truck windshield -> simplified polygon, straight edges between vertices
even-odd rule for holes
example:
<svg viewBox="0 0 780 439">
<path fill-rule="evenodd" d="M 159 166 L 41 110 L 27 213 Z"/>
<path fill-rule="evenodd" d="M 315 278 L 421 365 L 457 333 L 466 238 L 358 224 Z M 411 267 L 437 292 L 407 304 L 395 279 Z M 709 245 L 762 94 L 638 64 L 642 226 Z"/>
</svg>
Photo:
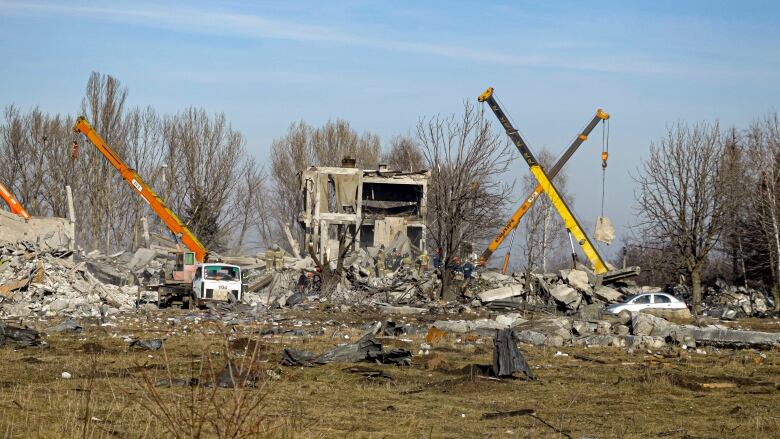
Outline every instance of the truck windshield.
<svg viewBox="0 0 780 439">
<path fill-rule="evenodd" d="M 239 268 L 230 266 L 212 265 L 214 266 L 207 266 L 204 268 L 205 274 L 205 279 L 218 280 L 233 281 L 239 279 Z"/>
</svg>

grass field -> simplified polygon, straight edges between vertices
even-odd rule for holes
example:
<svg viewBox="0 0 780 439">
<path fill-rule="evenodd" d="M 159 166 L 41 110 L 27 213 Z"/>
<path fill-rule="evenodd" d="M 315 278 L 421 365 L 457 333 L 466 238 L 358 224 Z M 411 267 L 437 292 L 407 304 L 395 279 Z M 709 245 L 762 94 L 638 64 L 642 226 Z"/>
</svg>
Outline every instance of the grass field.
<svg viewBox="0 0 780 439">
<path fill-rule="evenodd" d="M 257 437 L 304 438 L 537 437 L 710 438 L 738 437 L 755 438 L 780 437 L 780 356 L 777 351 L 730 350 L 705 347 L 706 354 L 689 353 L 673 347 L 666 351 L 627 353 L 624 349 L 546 348 L 520 346 L 539 380 L 494 380 L 461 372 L 465 365 L 491 363 L 492 347 L 490 338 L 446 336 L 426 356 L 417 354 L 424 337 L 425 323 L 419 334 L 379 339 L 389 347 L 405 347 L 414 353 L 412 368 L 367 364 L 331 364 L 307 368 L 278 366 L 284 347 L 319 351 L 360 338 L 363 323 L 378 317 L 369 313 L 288 312 L 276 317 L 283 327 L 305 330 L 305 336 L 258 336 L 261 325 L 224 326 L 219 323 L 183 319 L 184 311 L 169 311 L 120 316 L 112 327 L 86 323 L 83 333 L 47 335 L 48 348 L 0 349 L 0 437 L 105 438 L 166 437 Z M 255 387 L 224 389 L 209 385 L 229 360 L 258 379 Z M 164 349 L 156 351 L 131 351 L 122 336 L 165 339 Z M 514 416 L 483 419 L 483 414 L 528 409 Z M 174 386 L 157 386 L 159 380 L 173 382 Z M 167 319 L 182 318 L 176 325 Z M 188 385 L 194 377 L 200 385 Z M 62 371 L 73 375 L 63 380 Z M 37 322 L 40 328 L 52 323 Z M 558 349 L 570 356 L 556 355 Z"/>
</svg>

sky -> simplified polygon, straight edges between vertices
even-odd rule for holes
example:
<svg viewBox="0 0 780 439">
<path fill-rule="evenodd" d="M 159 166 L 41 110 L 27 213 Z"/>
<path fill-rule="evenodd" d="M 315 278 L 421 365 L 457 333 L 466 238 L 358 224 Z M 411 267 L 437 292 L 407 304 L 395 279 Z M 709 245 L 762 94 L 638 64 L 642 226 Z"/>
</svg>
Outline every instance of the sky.
<svg viewBox="0 0 780 439">
<path fill-rule="evenodd" d="M 225 113 L 235 129 L 244 133 L 247 149 L 264 162 L 273 139 L 284 135 L 291 123 L 301 120 L 316 126 L 336 117 L 348 120 L 359 132 L 371 131 L 387 141 L 395 135 L 412 133 L 421 117 L 454 114 L 490 85 L 532 149 L 547 148 L 558 155 L 600 107 L 610 113 L 610 158 L 607 176 L 605 212 L 624 236 L 635 219 L 633 175 L 652 142 L 661 138 L 669 126 L 677 122 L 719 121 L 722 126 L 745 127 L 753 120 L 777 109 L 780 95 L 780 1 L 666 1 L 636 2 L 524 1 L 494 2 L 436 1 L 150 2 L 146 1 L 0 1 L 0 106 L 38 107 L 50 113 L 77 113 L 90 71 L 112 74 L 128 87 L 130 106 L 151 106 L 163 113 L 174 113 L 189 106 L 201 107 L 212 113 Z M 599 127 L 566 166 L 575 213 L 591 229 L 601 209 L 601 133 Z M 520 180 L 529 170 L 518 160 L 507 178 Z"/>
</svg>

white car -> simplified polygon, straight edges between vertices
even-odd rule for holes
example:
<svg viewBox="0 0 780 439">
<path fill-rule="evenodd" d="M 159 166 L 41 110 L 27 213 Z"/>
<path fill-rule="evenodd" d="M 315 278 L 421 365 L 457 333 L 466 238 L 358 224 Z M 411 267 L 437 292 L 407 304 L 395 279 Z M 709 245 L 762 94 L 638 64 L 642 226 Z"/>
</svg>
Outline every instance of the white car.
<svg viewBox="0 0 780 439">
<path fill-rule="evenodd" d="M 647 293 L 629 297 L 620 303 L 609 305 L 606 309 L 606 311 L 613 314 L 617 314 L 624 310 L 635 312 L 650 308 L 657 309 L 687 309 L 686 303 L 669 294 L 661 293 Z"/>
</svg>

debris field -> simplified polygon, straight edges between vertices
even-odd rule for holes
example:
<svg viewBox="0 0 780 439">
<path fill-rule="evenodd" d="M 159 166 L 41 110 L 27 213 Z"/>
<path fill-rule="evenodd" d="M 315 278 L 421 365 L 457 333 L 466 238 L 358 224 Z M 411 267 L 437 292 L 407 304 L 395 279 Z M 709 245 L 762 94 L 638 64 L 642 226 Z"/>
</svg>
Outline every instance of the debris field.
<svg viewBox="0 0 780 439">
<path fill-rule="evenodd" d="M 661 311 L 606 313 L 605 306 L 636 294 L 661 292 L 661 288 L 637 286 L 628 278 L 597 286 L 587 269 L 529 275 L 477 270 L 459 284 L 457 300 L 444 301 L 431 298 L 438 279 L 433 271 L 400 265 L 381 276 L 374 275 L 371 255 L 360 247 L 345 257 L 346 279 L 330 292 L 319 291 L 306 274 L 315 269 L 313 259 L 290 256 L 233 258 L 244 268 L 247 287 L 242 303 L 214 303 L 202 309 L 157 308 L 155 294 L 143 285 L 159 277 L 167 256 L 163 251 L 145 248 L 119 254 L 82 253 L 21 241 L 0 246 L 0 317 L 0 343 L 5 361 L 0 377 L 0 399 L 7 414 L 0 423 L 5 436 L 95 436 L 144 437 L 175 436 L 206 421 L 209 435 L 238 425 L 235 415 L 250 424 L 252 434 L 263 437 L 507 437 L 769 437 L 779 424 L 774 412 L 780 390 L 780 328 L 768 309 L 774 306 L 767 294 L 719 285 L 708 293 L 706 315 L 697 322 L 686 312 Z"/>
</svg>

